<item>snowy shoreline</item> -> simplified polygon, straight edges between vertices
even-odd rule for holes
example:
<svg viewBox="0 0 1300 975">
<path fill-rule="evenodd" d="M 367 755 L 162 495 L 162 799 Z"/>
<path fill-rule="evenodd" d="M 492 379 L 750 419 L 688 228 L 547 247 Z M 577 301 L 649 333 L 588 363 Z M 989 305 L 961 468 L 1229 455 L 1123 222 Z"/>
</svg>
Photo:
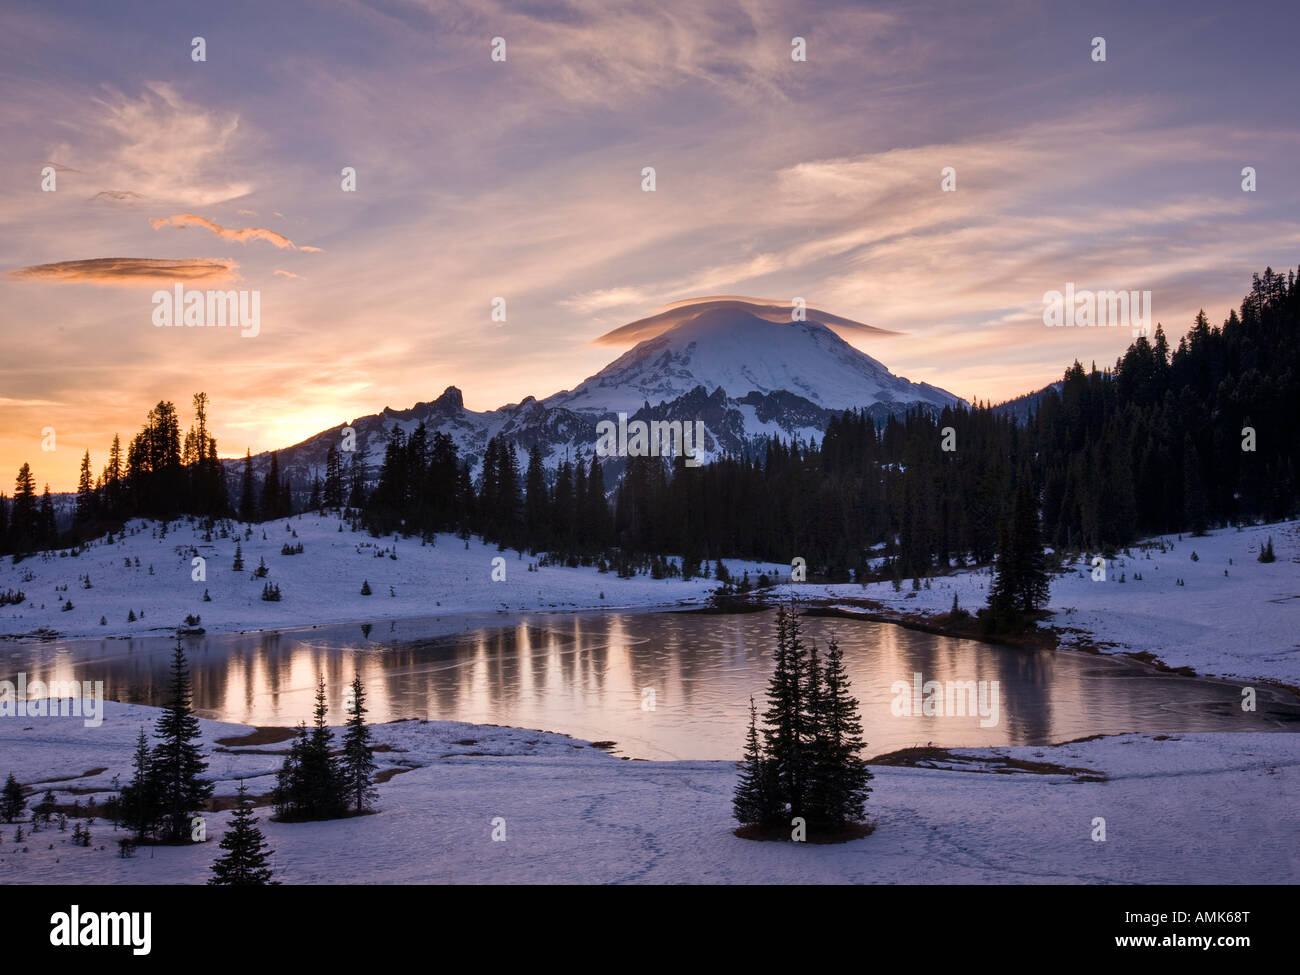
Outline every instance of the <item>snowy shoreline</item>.
<svg viewBox="0 0 1300 975">
<path fill-rule="evenodd" d="M 729 805 L 737 768 L 728 761 L 651 762 L 620 759 L 565 735 L 514 728 L 411 720 L 373 726 L 383 781 L 374 815 L 322 823 L 270 823 L 268 807 L 256 810 L 281 881 L 293 884 L 396 883 L 1294 883 L 1300 880 L 1300 854 L 1293 840 L 1300 830 L 1300 735 L 1275 733 L 1120 735 L 1053 746 L 949 749 L 929 765 L 877 765 L 868 812 L 874 834 L 840 845 L 755 842 L 734 837 Z M 60 806 L 101 800 L 129 776 L 132 745 L 139 728 L 150 729 L 159 709 L 109 702 L 104 725 L 91 729 L 72 719 L 0 720 L 0 752 L 36 802 L 48 786 Z M 15 844 L 13 824 L 0 824 L 0 884 L 203 884 L 231 812 L 205 813 L 207 842 L 181 847 L 141 847 L 129 860 L 118 857 L 112 825 L 97 819 L 89 849 L 73 846 L 70 833 L 47 827 Z M 201 730 L 218 799 L 232 797 L 241 778 L 259 796 L 268 792 L 286 744 L 238 745 L 254 728 L 202 719 Z M 496 818 L 505 819 L 506 841 L 492 840 Z M 1097 818 L 1106 820 L 1106 841 L 1094 841 Z"/>
<path fill-rule="evenodd" d="M 110 546 L 100 539 L 84 547 L 78 556 L 43 553 L 16 564 L 0 560 L 0 592 L 21 591 L 26 597 L 21 604 L 0 606 L 0 639 L 39 641 L 171 635 L 193 613 L 207 633 L 307 629 L 314 625 L 546 610 L 656 610 L 701 605 L 718 584 L 713 578 L 655 580 L 643 575 L 624 580 L 591 567 L 538 566 L 536 557 L 443 533 L 427 546 L 418 538 L 373 537 L 363 532 L 339 531 L 339 518 L 306 514 L 257 525 L 247 540 L 241 531 L 207 542 L 197 526 L 173 522 L 166 537 L 159 537 L 158 523 L 134 519 Z M 790 567 L 726 559 L 735 575 L 788 572 Z M 262 583 L 279 584 L 283 599 L 271 602 L 261 600 Z M 232 570 L 237 538 L 245 568 Z M 282 555 L 282 545 L 303 544 L 301 554 Z M 268 567 L 266 577 L 255 577 L 260 561 Z M 360 595 L 365 582 L 373 594 Z"/>
<path fill-rule="evenodd" d="M 410 720 L 374 725 L 382 781 L 376 815 L 321 823 L 271 824 L 265 806 L 257 811 L 285 883 L 1300 883 L 1300 735 L 1283 732 L 1112 736 L 1040 747 L 952 748 L 910 764 L 873 765 L 872 836 L 839 845 L 756 843 L 733 836 L 730 803 L 737 772 L 733 762 L 623 760 L 564 734 L 466 723 Z M 229 571 L 233 541 L 204 543 L 187 526 L 163 539 L 147 524 L 112 546 L 91 546 L 79 557 L 33 559 L 0 567 L 0 592 L 17 584 L 47 609 L 7 606 L 0 610 L 0 630 L 13 634 L 44 625 L 90 636 L 167 634 L 143 628 L 199 611 L 208 630 L 308 628 L 334 620 L 380 619 L 380 605 L 404 617 L 428 617 L 428 591 L 446 616 L 526 611 L 670 608 L 703 603 L 716 580 L 619 580 L 591 569 L 544 567 L 536 573 L 516 554 L 442 535 L 434 546 L 393 540 L 337 531 L 337 521 L 305 517 L 272 524 L 242 545 L 245 573 Z M 1300 522 L 1146 541 L 1110 563 L 1106 582 L 1095 582 L 1083 562 L 1053 581 L 1050 624 L 1109 652 L 1150 653 L 1168 664 L 1227 679 L 1300 683 Z M 137 731 L 152 728 L 158 709 L 106 701 L 103 725 L 86 728 L 78 718 L 0 719 L 0 775 L 12 770 L 37 800 L 48 786 L 61 806 L 103 799 L 127 778 Z M 15 844 L 13 825 L 0 825 L 0 883 L 203 883 L 231 813 L 207 812 L 207 844 L 140 849 L 132 859 L 118 858 L 111 825 L 97 820 L 90 849 L 72 846 L 71 833 L 47 828 Z M 988 570 L 966 570 L 932 579 L 929 587 L 780 585 L 771 594 L 846 606 L 870 604 L 941 626 L 955 595 L 971 611 L 983 603 Z M 253 727 L 200 721 L 218 798 L 232 797 L 241 778 L 257 796 L 268 793 L 285 744 L 239 745 Z M 282 603 L 261 603 L 248 576 L 263 557 L 286 594 Z M 87 624 L 111 607 L 118 617 L 130 606 L 147 611 L 140 628 Z M 190 544 L 210 553 L 205 583 L 190 582 Z M 1257 547 L 1272 536 L 1278 562 L 1256 563 Z M 305 554 L 281 557 L 279 547 L 296 531 Z M 492 558 L 505 557 L 509 582 L 491 583 Z M 53 603 L 63 585 L 76 608 L 65 613 Z M 497 817 L 506 820 L 506 842 L 491 840 Z M 1093 840 L 1097 819 L 1106 821 L 1106 841 Z M 94 588 L 77 589 L 77 578 L 89 573 Z M 751 577 L 780 567 L 748 565 Z M 140 589 L 152 563 L 156 584 Z M 364 578 L 376 595 L 358 595 Z"/>
<path fill-rule="evenodd" d="M 1105 580 L 1095 580 L 1092 560 L 1084 556 L 1070 563 L 1065 573 L 1052 576 L 1048 619 L 1041 625 L 1054 627 L 1060 648 L 1132 655 L 1169 669 L 1190 668 L 1198 675 L 1240 682 L 1268 682 L 1296 694 L 1300 675 L 1300 522 L 1292 521 L 1244 528 L 1214 530 L 1201 537 L 1170 535 L 1141 540 L 1106 562 Z M 889 582 L 819 586 L 782 585 L 773 590 L 778 597 L 809 596 L 811 589 L 821 605 L 862 614 L 864 606 L 884 620 L 978 640 L 977 634 L 945 627 L 955 595 L 961 608 L 973 612 L 985 605 L 993 571 L 982 568 L 961 570 L 931 579 L 928 587 L 913 591 L 907 579 L 897 593 Z M 1277 560 L 1269 564 L 1257 562 L 1260 547 L 1271 537 Z"/>
<path fill-rule="evenodd" d="M 111 545 L 92 543 L 77 556 L 44 555 L 0 565 L 0 591 L 23 591 L 23 604 L 0 606 L 0 639 L 38 641 L 172 635 L 188 613 L 198 615 L 207 633 L 301 630 L 328 624 L 545 611 L 663 611 L 704 606 L 718 582 L 711 578 L 654 580 L 642 575 L 627 580 L 592 568 L 537 566 L 532 556 L 442 534 L 431 544 L 340 530 L 337 517 L 306 514 L 256 526 L 247 540 L 237 531 L 245 570 L 231 571 L 236 538 L 206 540 L 194 525 L 176 522 L 163 538 L 156 522 L 134 521 Z M 1107 562 L 1105 581 L 1094 581 L 1091 560 L 1081 558 L 1052 580 L 1048 625 L 1056 629 L 1061 646 L 1149 656 L 1170 668 L 1189 667 L 1201 675 L 1300 687 L 1300 521 L 1218 530 L 1201 537 L 1172 535 L 1143 540 Z M 902 625 L 919 621 L 942 630 L 954 596 L 968 612 L 983 606 L 992 576 L 988 567 L 937 575 L 918 591 L 906 579 L 897 593 L 889 583 L 849 584 L 789 583 L 773 586 L 765 595 L 856 609 L 864 605 Z M 732 576 L 788 578 L 789 565 L 725 560 Z M 279 603 L 260 600 L 262 582 L 276 582 L 284 595 Z M 1278 560 L 1260 564 L 1255 558 L 1267 538 L 1272 538 Z M 303 554 L 282 555 L 286 543 L 303 544 Z M 253 575 L 262 561 L 269 568 L 264 580 Z M 195 553 L 202 558 L 202 579 L 196 581 Z M 374 594 L 359 594 L 364 581 Z"/>
</svg>

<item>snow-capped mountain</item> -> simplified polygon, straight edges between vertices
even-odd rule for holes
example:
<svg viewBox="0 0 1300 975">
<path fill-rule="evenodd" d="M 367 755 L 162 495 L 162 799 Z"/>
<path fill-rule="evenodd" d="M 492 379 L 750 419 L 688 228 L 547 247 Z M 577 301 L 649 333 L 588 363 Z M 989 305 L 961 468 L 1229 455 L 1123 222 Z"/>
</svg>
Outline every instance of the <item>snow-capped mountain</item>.
<svg viewBox="0 0 1300 975">
<path fill-rule="evenodd" d="M 759 450 L 771 438 L 818 440 L 831 416 L 846 409 L 863 409 L 880 420 L 916 408 L 939 409 L 962 401 L 938 387 L 893 375 L 884 365 L 850 345 L 831 328 L 880 331 L 809 308 L 806 320 L 790 321 L 790 307 L 753 299 L 719 298 L 681 304 L 612 332 L 605 341 L 641 341 L 575 388 L 538 400 L 531 396 L 489 412 L 466 410 L 460 390 L 450 386 L 435 400 L 403 410 L 389 409 L 351 421 L 356 435 L 356 458 L 374 478 L 394 425 L 409 435 L 420 424 L 453 437 L 462 458 L 471 461 L 475 474 L 489 439 L 501 435 L 512 441 L 523 462 L 534 445 L 539 446 L 548 467 L 595 452 L 599 423 L 624 412 L 630 420 L 701 421 L 706 443 L 694 453 L 704 463 L 722 454 Z M 295 492 L 305 495 L 314 476 L 323 472 L 328 448 L 342 443 L 342 424 L 278 452 L 282 476 L 288 476 Z M 611 485 L 622 473 L 623 460 L 614 457 L 603 463 Z M 260 476 L 269 465 L 269 453 L 254 457 L 254 468 Z M 226 462 L 235 485 L 242 461 Z"/>
<path fill-rule="evenodd" d="M 790 392 L 824 409 L 837 410 L 868 407 L 878 403 L 922 403 L 940 407 L 957 403 L 957 397 L 938 388 L 893 375 L 883 364 L 853 347 L 820 320 L 815 309 L 809 309 L 807 321 L 791 321 L 788 308 L 782 321 L 766 317 L 772 306 L 735 299 L 718 299 L 671 310 L 660 316 L 671 323 L 667 329 L 643 341 L 574 389 L 550 396 L 544 403 L 574 410 L 602 412 L 633 411 L 645 404 L 673 400 L 702 385 L 709 393 L 721 387 L 729 397 L 739 399 L 750 393 Z M 648 331 L 655 319 L 646 319 Z"/>
</svg>

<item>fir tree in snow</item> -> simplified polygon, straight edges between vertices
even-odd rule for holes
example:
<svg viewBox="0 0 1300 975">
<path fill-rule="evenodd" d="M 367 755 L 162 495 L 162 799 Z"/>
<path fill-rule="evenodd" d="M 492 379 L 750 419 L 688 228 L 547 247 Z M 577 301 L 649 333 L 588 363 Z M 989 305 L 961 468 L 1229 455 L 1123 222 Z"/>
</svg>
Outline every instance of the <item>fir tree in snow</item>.
<svg viewBox="0 0 1300 975">
<path fill-rule="evenodd" d="M 347 809 L 342 771 L 332 751 L 333 735 L 326 722 L 327 707 L 324 681 L 322 677 L 318 684 L 313 728 L 309 731 L 302 723 L 284 764 L 278 774 L 274 797 L 277 814 L 283 820 L 316 820 L 334 818 L 343 815 Z"/>
<path fill-rule="evenodd" d="M 817 817 L 834 827 L 863 820 L 865 802 L 870 791 L 868 784 L 872 776 L 860 755 L 864 745 L 858 703 L 849 692 L 850 685 L 838 643 L 832 638 L 829 642 L 825 664 L 821 672 L 821 685 L 817 698 L 817 736 L 814 744 L 813 773 L 816 795 L 815 805 Z"/>
<path fill-rule="evenodd" d="M 283 510 L 283 496 L 279 472 L 278 452 L 272 450 L 269 469 L 263 481 L 261 498 L 259 505 L 259 515 L 264 519 L 273 519 L 289 512 Z"/>
<path fill-rule="evenodd" d="M 1021 624 L 1025 617 L 1043 606 L 1049 597 L 1050 581 L 1043 551 L 1036 498 L 1026 471 L 1019 477 L 1009 523 L 1004 521 L 999 530 L 999 546 L 996 576 L 989 595 L 989 611 L 994 625 L 1001 629 L 1012 629 Z"/>
<path fill-rule="evenodd" d="M 767 825 L 773 822 L 777 814 L 771 793 L 770 766 L 762 754 L 757 724 L 757 710 L 752 696 L 750 702 L 750 720 L 740 778 L 733 796 L 733 815 L 741 824 L 754 824 Z"/>
<path fill-rule="evenodd" d="M 200 751 L 201 736 L 198 721 L 191 708 L 191 684 L 184 651 L 178 637 L 171 666 L 170 701 L 156 723 L 155 736 L 158 740 L 153 752 L 152 771 L 162 822 L 162 838 L 172 842 L 185 841 L 190 835 L 190 816 L 212 795 L 213 785 L 201 777 L 207 766 Z"/>
<path fill-rule="evenodd" d="M 255 479 L 252 466 L 251 449 L 246 449 L 246 456 L 244 462 L 241 485 L 241 499 L 239 511 L 239 519 L 246 522 L 256 521 L 257 516 L 257 501 Z"/>
<path fill-rule="evenodd" d="M 782 607 L 777 616 L 778 639 L 774 671 L 770 679 L 767 693 L 768 707 L 764 714 L 765 728 L 763 733 L 766 752 L 770 761 L 779 803 L 788 809 L 790 817 L 804 816 L 810 757 L 807 752 L 809 741 L 809 719 L 806 696 L 808 687 L 807 654 L 800 635 L 800 625 L 792 610 Z"/>
<path fill-rule="evenodd" d="M 141 728 L 133 758 L 133 778 L 122 790 L 120 800 L 123 823 L 130 829 L 134 830 L 138 841 L 142 841 L 157 828 L 157 800 L 152 772 L 152 756 L 144 729 Z"/>
<path fill-rule="evenodd" d="M 343 506 L 344 496 L 343 471 L 339 450 L 332 444 L 327 451 L 323 492 L 323 503 L 328 508 L 338 509 Z"/>
<path fill-rule="evenodd" d="M 849 683 L 838 643 L 831 639 L 824 663 L 814 646 L 804 647 L 794 610 L 783 608 L 778 611 L 775 667 L 768 689 L 768 705 L 760 738 L 756 709 L 751 698 L 750 726 L 739 781 L 733 797 L 733 814 L 741 823 L 787 827 L 792 817 L 803 817 L 811 825 L 837 830 L 862 821 L 871 776 L 860 754 L 864 746 L 857 702 L 849 692 Z"/>
<path fill-rule="evenodd" d="M 15 822 L 21 814 L 25 805 L 25 801 L 22 788 L 11 771 L 7 777 L 0 798 L 0 812 L 6 822 Z"/>
<path fill-rule="evenodd" d="M 282 820 L 291 820 L 299 817 L 304 801 L 302 782 L 302 758 L 306 748 L 307 736 L 305 723 L 300 722 L 295 736 L 290 746 L 290 750 L 276 776 L 276 784 L 272 792 L 272 797 L 276 816 Z"/>
<path fill-rule="evenodd" d="M 273 851 L 266 845 L 264 836 L 256 824 L 251 801 L 247 797 L 247 789 L 241 780 L 238 790 L 237 802 L 230 828 L 225 833 L 219 845 L 225 852 L 212 863 L 212 876 L 208 881 L 208 885 L 276 885 L 268 861 Z"/>
<path fill-rule="evenodd" d="M 806 721 L 805 726 L 807 767 L 806 772 L 803 814 L 810 822 L 826 822 L 825 785 L 823 780 L 831 775 L 833 771 L 826 752 L 823 728 L 825 715 L 823 677 L 820 657 L 815 641 L 808 647 L 804 699 L 806 706 Z"/>
<path fill-rule="evenodd" d="M 370 728 L 363 722 L 366 713 L 364 689 L 360 676 L 355 675 L 351 687 L 351 698 L 347 711 L 349 716 L 343 738 L 342 760 L 341 765 L 346 801 L 356 812 L 360 812 L 370 804 L 378 794 L 372 785 L 376 764 L 374 760 Z"/>
</svg>

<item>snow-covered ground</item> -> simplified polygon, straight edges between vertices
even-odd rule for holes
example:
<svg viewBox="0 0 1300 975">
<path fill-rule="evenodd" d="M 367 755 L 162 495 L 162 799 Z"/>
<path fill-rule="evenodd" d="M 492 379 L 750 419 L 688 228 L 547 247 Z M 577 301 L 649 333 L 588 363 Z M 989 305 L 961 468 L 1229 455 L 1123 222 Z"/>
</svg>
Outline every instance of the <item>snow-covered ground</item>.
<svg viewBox="0 0 1300 975">
<path fill-rule="evenodd" d="M 654 580 L 642 574 L 627 580 L 592 568 L 538 567 L 530 556 L 443 533 L 432 543 L 352 532 L 335 517 L 306 514 L 256 526 L 247 540 L 239 524 L 231 537 L 205 542 L 200 528 L 175 521 L 164 538 L 155 522 L 135 521 L 108 546 L 101 537 L 75 557 L 48 553 L 21 561 L 0 560 L 0 593 L 17 589 L 27 597 L 21 605 L 0 605 L 0 636 L 52 631 L 68 638 L 155 634 L 180 626 L 187 614 L 199 615 L 207 632 L 293 627 L 335 622 L 504 611 L 654 607 L 702 603 L 719 583 L 710 578 Z M 1150 652 L 1171 667 L 1192 666 L 1199 674 L 1300 685 L 1300 521 L 1222 530 L 1199 537 L 1170 535 L 1147 540 L 1115 555 L 1105 566 L 1105 581 L 1095 581 L 1091 559 L 1080 559 L 1051 583 L 1050 623 L 1064 632 L 1063 645 L 1087 644 L 1109 652 Z M 845 602 L 869 600 L 893 612 L 941 618 L 950 612 L 954 593 L 964 609 L 984 606 L 993 574 L 982 568 L 933 578 L 928 589 L 912 590 L 908 579 L 897 593 L 890 583 L 832 585 L 788 584 L 775 588 L 775 595 Z M 789 579 L 789 566 L 726 560 L 731 574 Z M 1259 549 L 1271 536 L 1277 561 L 1258 563 Z M 266 581 L 280 586 L 279 603 L 260 599 Z M 243 550 L 244 572 L 232 571 L 236 534 Z M 203 558 L 205 579 L 195 582 L 194 553 Z M 281 555 L 284 544 L 303 544 L 302 554 Z M 270 570 L 264 580 L 253 575 L 262 559 Z M 361 596 L 362 582 L 368 582 L 373 595 Z"/>
<path fill-rule="evenodd" d="M 730 762 L 647 762 L 623 760 L 559 734 L 454 723 L 409 721 L 376 726 L 382 771 L 401 772 L 379 786 L 378 814 L 328 823 L 276 825 L 260 813 L 282 880 L 293 883 L 412 882 L 503 882 L 1300 883 L 1300 734 L 1125 735 L 1047 747 L 952 750 L 967 760 L 931 768 L 876 766 L 870 836 L 842 845 L 759 843 L 735 838 L 729 808 L 737 771 Z M 440 535 L 434 547 L 338 530 L 335 519 L 305 516 L 257 528 L 243 546 L 245 573 L 230 572 L 235 539 L 204 543 L 188 525 L 159 539 L 155 525 L 136 523 L 125 540 L 88 547 L 79 557 L 42 557 L 0 567 L 0 590 L 22 588 L 27 602 L 0 609 L 0 632 L 27 633 L 44 626 L 71 635 L 138 633 L 175 626 L 186 612 L 200 613 L 208 629 L 241 629 L 426 614 L 432 598 L 442 611 L 655 605 L 703 598 L 715 581 L 623 580 L 588 569 L 545 568 L 531 573 L 516 553 Z M 1053 624 L 1104 650 L 1149 651 L 1172 666 L 1190 665 L 1202 673 L 1300 683 L 1300 522 L 1151 540 L 1110 561 L 1102 583 L 1084 559 L 1052 584 Z M 13 718 L 0 719 L 0 776 L 11 770 L 39 796 L 49 785 L 61 804 L 106 795 L 127 778 L 134 735 L 153 724 L 156 709 L 108 701 L 102 726 L 84 727 L 81 719 Z M 15 843 L 13 825 L 0 825 L 0 883 L 202 883 L 230 812 L 207 815 L 209 843 L 181 848 L 143 848 L 131 859 L 118 858 L 111 826 L 98 820 L 90 849 L 73 846 L 70 833 L 46 828 Z M 899 613 L 943 616 L 956 595 L 967 610 L 983 605 L 991 578 L 982 569 L 939 578 L 918 592 L 885 584 L 781 587 L 799 595 L 858 605 L 864 597 Z M 202 722 L 218 796 L 233 796 L 238 778 L 263 795 L 287 745 L 217 746 L 215 740 L 249 733 L 249 727 Z M 285 597 L 281 603 L 260 601 L 262 581 L 248 578 L 263 556 Z M 1064 767 L 1058 772 L 1005 771 L 998 756 Z M 207 581 L 191 582 L 191 545 L 207 558 Z M 1258 563 L 1259 546 L 1271 535 L 1278 561 Z M 492 582 L 492 558 L 504 557 L 508 582 Z M 280 556 L 284 542 L 304 544 L 302 555 Z M 497 817 L 505 820 L 505 842 L 491 839 Z M 127 609 L 146 610 L 141 623 L 126 624 Z M 1105 820 L 1106 841 L 1095 841 L 1098 819 Z M 365 578 L 375 595 L 359 596 Z"/>
<path fill-rule="evenodd" d="M 970 760 L 935 768 L 876 766 L 869 808 L 875 833 L 843 845 L 754 842 L 734 837 L 729 804 L 737 773 L 730 762 L 645 762 L 622 760 L 558 734 L 452 723 L 411 721 L 375 726 L 381 769 L 408 768 L 380 786 L 377 814 L 326 823 L 279 824 L 257 811 L 285 883 L 551 882 L 776 883 L 1294 883 L 1300 880 L 1300 734 L 1181 735 L 1166 739 L 1129 735 L 1045 748 L 958 749 L 953 754 Z M 0 720 L 0 761 L 40 795 L 48 782 L 60 804 L 106 795 L 116 774 L 127 780 L 132 743 L 140 727 L 151 728 L 157 709 L 110 703 L 104 725 L 86 729 L 78 719 Z M 207 843 L 178 848 L 140 848 L 131 859 L 119 858 L 111 824 L 97 820 L 90 849 L 73 846 L 70 832 L 48 827 L 15 843 L 15 826 L 0 823 L 0 883 L 204 883 L 230 812 L 206 816 Z M 253 730 L 204 720 L 202 726 L 219 797 L 233 795 L 241 776 L 255 793 L 267 791 L 285 743 L 217 751 L 215 741 Z M 1061 765 L 1073 772 L 983 774 L 1000 755 Z M 504 820 L 505 841 L 492 840 L 497 818 Z M 1105 820 L 1105 841 L 1096 841 L 1098 817 Z"/>
<path fill-rule="evenodd" d="M 585 567 L 539 566 L 529 555 L 442 533 L 426 546 L 417 538 L 374 538 L 364 531 L 353 532 L 335 516 L 310 513 L 253 526 L 249 539 L 238 522 L 230 537 L 206 541 L 200 525 L 173 521 L 163 538 L 157 522 L 135 520 L 108 545 L 102 536 L 73 556 L 56 552 L 27 558 L 15 566 L 10 558 L 0 559 L 0 592 L 19 591 L 27 597 L 21 604 L 0 606 L 0 634 L 20 635 L 48 629 L 68 638 L 157 634 L 182 625 L 187 614 L 197 615 L 208 632 L 295 627 L 326 623 L 464 613 L 550 609 L 606 609 L 671 605 L 702 600 L 719 584 L 714 579 L 654 579 L 642 574 L 626 580 Z M 730 560 L 727 567 L 739 578 L 747 569 L 753 581 L 763 571 L 778 573 L 782 567 Z M 261 599 L 264 583 L 280 586 L 280 602 Z M 245 570 L 232 570 L 237 539 L 241 547 Z M 301 554 L 281 555 L 285 544 L 304 546 Z M 263 559 L 269 571 L 263 579 L 253 574 Z M 373 595 L 360 595 L 366 581 Z"/>
<path fill-rule="evenodd" d="M 1190 666 L 1202 674 L 1248 680 L 1267 679 L 1300 686 L 1300 522 L 1294 521 L 1246 528 L 1215 530 L 1201 537 L 1171 535 L 1149 539 L 1120 552 L 1105 565 L 1105 581 L 1094 581 L 1091 558 L 1077 560 L 1064 575 L 1053 576 L 1049 608 L 1054 613 L 1048 623 L 1065 631 L 1063 645 L 1089 644 L 1108 652 L 1150 652 L 1171 667 Z M 891 583 L 830 586 L 780 586 L 783 593 L 837 600 L 872 600 L 898 613 L 942 617 L 951 611 L 954 593 L 961 607 L 973 612 L 986 604 L 993 573 L 984 568 L 931 579 L 930 588 L 913 592 L 909 578 L 896 593 Z M 1276 562 L 1257 562 L 1261 546 L 1272 537 Z"/>
</svg>

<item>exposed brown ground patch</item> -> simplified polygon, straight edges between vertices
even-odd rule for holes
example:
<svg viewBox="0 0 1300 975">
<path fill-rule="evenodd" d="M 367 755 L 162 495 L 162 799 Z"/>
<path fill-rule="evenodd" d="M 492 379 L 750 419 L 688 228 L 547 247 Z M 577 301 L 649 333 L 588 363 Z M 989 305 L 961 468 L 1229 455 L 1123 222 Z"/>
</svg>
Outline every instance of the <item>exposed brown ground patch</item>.
<svg viewBox="0 0 1300 975">
<path fill-rule="evenodd" d="M 56 782 L 65 782 L 100 774 L 107 771 L 107 767 L 97 767 L 89 770 L 78 775 L 43 779 L 39 780 L 41 784 Z M 25 788 L 35 788 L 32 786 L 25 786 Z M 73 790 L 61 790 L 64 791 L 75 791 Z"/>
<path fill-rule="evenodd" d="M 244 747 L 277 743 L 292 739 L 297 734 L 297 728 L 292 728 L 265 726 L 255 726 L 255 730 L 248 735 L 230 737 L 216 740 L 216 744 L 227 746 L 240 746 Z"/>
<path fill-rule="evenodd" d="M 845 604 L 860 608 L 852 610 L 830 605 L 824 601 L 811 605 L 801 615 L 812 617 L 825 617 L 888 623 L 936 635 L 973 640 L 985 643 L 1027 649 L 1058 649 L 1060 637 L 1053 627 L 1039 627 L 1012 634 L 982 632 L 980 621 L 972 615 L 906 613 L 869 599 L 850 598 L 835 598 L 834 603 Z"/>
<path fill-rule="evenodd" d="M 391 780 L 396 775 L 414 770 L 410 767 L 395 767 L 378 771 L 375 775 L 373 780 L 374 784 L 382 784 Z"/>
<path fill-rule="evenodd" d="M 1197 676 L 1195 669 L 1190 666 L 1171 667 L 1150 651 L 1129 651 L 1121 655 L 1149 665 L 1162 672 L 1179 674 L 1185 676 Z"/>
<path fill-rule="evenodd" d="M 999 755 L 985 756 L 958 755 L 948 749 L 934 746 L 916 746 L 888 753 L 869 760 L 867 765 L 924 768 L 937 768 L 939 763 L 950 763 L 959 767 L 947 770 L 982 773 L 1024 773 L 1074 776 L 1077 781 L 1103 781 L 1106 777 L 1104 772 L 1082 767 L 1072 767 Z"/>
</svg>

